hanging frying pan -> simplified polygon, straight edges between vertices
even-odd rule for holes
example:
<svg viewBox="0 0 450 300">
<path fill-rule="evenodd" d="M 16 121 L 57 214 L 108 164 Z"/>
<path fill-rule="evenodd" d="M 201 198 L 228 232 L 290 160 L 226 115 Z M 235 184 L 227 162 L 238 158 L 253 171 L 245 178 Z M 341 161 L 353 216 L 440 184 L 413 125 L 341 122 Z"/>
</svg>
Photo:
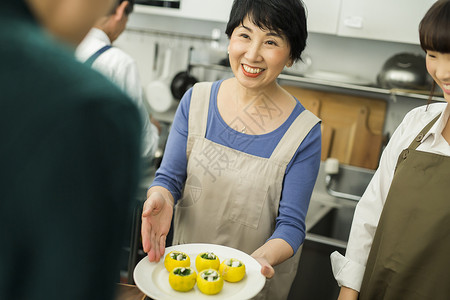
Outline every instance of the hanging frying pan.
<svg viewBox="0 0 450 300">
<path fill-rule="evenodd" d="M 189 90 L 194 84 L 198 82 L 198 81 L 194 76 L 190 75 L 191 67 L 191 57 L 193 49 L 193 47 L 190 47 L 188 54 L 188 66 L 186 71 L 180 72 L 176 74 L 172 81 L 170 89 L 171 89 L 172 94 L 175 99 L 180 100 L 187 90 Z"/>
</svg>

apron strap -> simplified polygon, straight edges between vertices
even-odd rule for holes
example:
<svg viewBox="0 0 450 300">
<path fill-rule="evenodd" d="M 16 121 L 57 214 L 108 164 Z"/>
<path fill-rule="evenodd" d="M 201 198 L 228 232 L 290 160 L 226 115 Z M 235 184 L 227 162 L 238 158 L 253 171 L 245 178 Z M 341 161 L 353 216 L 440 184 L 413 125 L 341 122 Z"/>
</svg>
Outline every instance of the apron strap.
<svg viewBox="0 0 450 300">
<path fill-rule="evenodd" d="M 91 68 L 92 65 L 98 57 L 106 51 L 113 47 L 110 45 L 106 45 L 104 46 L 98 50 L 83 63 Z"/>
<path fill-rule="evenodd" d="M 305 109 L 294 121 L 284 135 L 271 155 L 270 160 L 275 160 L 281 162 L 286 165 L 290 162 L 293 156 L 304 139 L 315 125 L 321 121 L 318 117 L 317 117 L 311 112 Z"/>
<path fill-rule="evenodd" d="M 404 149 L 400 154 L 397 160 L 397 163 L 394 172 L 395 173 L 400 163 L 408 156 L 409 152 L 410 148 L 411 149 L 415 150 L 421 143 L 423 138 L 426 134 L 436 122 L 439 118 L 441 114 L 440 112 L 436 117 L 427 124 L 420 132 L 411 143 L 408 148 Z"/>
<path fill-rule="evenodd" d="M 191 136 L 201 137 L 205 137 L 206 134 L 207 120 L 209 108 L 210 96 L 212 86 L 213 82 L 198 82 L 193 87 L 189 111 L 188 128 L 188 138 L 187 149 L 186 149 L 188 154 L 191 152 L 193 144 L 193 140 L 189 138 Z"/>
<path fill-rule="evenodd" d="M 442 113 L 440 113 L 421 130 L 421 131 L 412 142 L 408 148 L 415 149 L 419 146 L 422 140 L 425 135 L 431 128 L 436 122 L 439 118 L 441 114 Z"/>
</svg>

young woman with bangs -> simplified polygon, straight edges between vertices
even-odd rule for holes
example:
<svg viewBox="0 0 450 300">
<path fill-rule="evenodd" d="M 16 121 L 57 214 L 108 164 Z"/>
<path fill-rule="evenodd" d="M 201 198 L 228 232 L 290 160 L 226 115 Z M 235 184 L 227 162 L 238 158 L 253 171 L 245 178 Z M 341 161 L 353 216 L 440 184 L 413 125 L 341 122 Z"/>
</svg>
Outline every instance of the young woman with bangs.
<svg viewBox="0 0 450 300">
<path fill-rule="evenodd" d="M 393 135 L 381 158 L 379 167 L 356 209 L 345 257 L 336 252 L 331 255 L 333 272 L 341 288 L 338 300 L 355 299 L 365 300 L 370 299 L 399 300 L 450 299 L 450 285 L 448 279 L 450 275 L 450 163 L 450 23 L 450 0 L 439 0 L 429 10 L 420 23 L 419 30 L 421 46 L 426 53 L 427 70 L 434 80 L 432 95 L 437 84 L 443 91 L 445 102 L 430 104 L 414 109 L 408 113 Z"/>
</svg>

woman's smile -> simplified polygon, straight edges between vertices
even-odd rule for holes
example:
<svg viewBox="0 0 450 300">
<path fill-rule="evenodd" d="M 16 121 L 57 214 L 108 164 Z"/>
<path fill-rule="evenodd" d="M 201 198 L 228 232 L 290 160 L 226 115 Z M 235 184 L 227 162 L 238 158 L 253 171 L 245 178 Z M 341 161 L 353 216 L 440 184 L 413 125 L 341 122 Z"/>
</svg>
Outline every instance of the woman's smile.
<svg viewBox="0 0 450 300">
<path fill-rule="evenodd" d="M 450 53 L 442 53 L 437 51 L 427 50 L 426 59 L 426 66 L 429 73 L 439 87 L 443 90 L 446 101 L 450 103 Z"/>
<path fill-rule="evenodd" d="M 442 84 L 442 88 L 443 90 L 446 94 L 450 94 L 450 84 Z"/>
<path fill-rule="evenodd" d="M 242 68 L 243 74 L 249 77 L 255 78 L 262 74 L 265 70 L 266 69 L 261 68 L 253 67 L 250 66 L 245 64 L 241 64 Z"/>
</svg>

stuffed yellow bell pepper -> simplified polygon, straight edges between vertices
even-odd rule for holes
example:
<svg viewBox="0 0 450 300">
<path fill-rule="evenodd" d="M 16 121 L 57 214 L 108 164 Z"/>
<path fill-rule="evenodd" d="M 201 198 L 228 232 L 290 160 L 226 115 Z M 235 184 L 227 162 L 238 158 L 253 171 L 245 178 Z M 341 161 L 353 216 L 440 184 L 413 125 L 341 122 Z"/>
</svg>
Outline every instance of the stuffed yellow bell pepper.
<svg viewBox="0 0 450 300">
<path fill-rule="evenodd" d="M 190 267 L 190 260 L 189 256 L 185 253 L 178 251 L 173 251 L 169 253 L 165 257 L 164 261 L 164 265 L 166 269 L 170 272 L 176 267 Z"/>
<path fill-rule="evenodd" d="M 220 261 L 219 259 L 214 253 L 210 252 L 203 252 L 205 253 L 200 253 L 196 258 L 195 265 L 198 272 L 199 272 L 205 269 L 213 269 L 218 270 L 220 265 Z"/>
<path fill-rule="evenodd" d="M 172 288 L 177 291 L 182 292 L 186 292 L 191 290 L 195 285 L 197 277 L 197 275 L 195 271 L 189 267 L 176 267 L 170 272 L 169 277 L 169 283 Z"/>
<path fill-rule="evenodd" d="M 225 281 L 232 282 L 237 282 L 241 280 L 242 280 L 246 273 L 245 266 L 240 260 L 234 259 L 227 259 L 222 262 L 220 266 L 219 271 Z"/>
<path fill-rule="evenodd" d="M 218 293 L 222 290 L 224 282 L 218 271 L 213 269 L 207 269 L 200 272 L 197 277 L 197 285 L 200 291 L 205 294 L 209 295 L 213 295 Z"/>
</svg>

